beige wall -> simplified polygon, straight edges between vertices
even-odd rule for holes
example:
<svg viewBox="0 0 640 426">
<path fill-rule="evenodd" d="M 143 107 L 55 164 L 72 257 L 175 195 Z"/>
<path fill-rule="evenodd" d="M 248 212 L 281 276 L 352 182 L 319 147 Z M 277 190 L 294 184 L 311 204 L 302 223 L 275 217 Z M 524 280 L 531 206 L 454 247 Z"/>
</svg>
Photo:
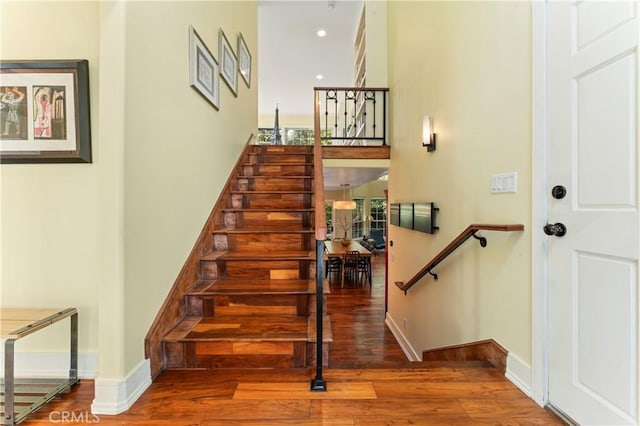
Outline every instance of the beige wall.
<svg viewBox="0 0 640 426">
<path fill-rule="evenodd" d="M 385 196 L 384 192 L 388 186 L 388 181 L 384 180 L 375 180 L 354 188 L 352 192 L 352 196 L 357 197 L 363 197 L 368 200 L 373 197 L 379 198 Z M 364 209 L 367 211 L 369 209 Z"/>
<path fill-rule="evenodd" d="M 123 378 L 142 361 L 145 334 L 196 239 L 243 145 L 257 128 L 257 2 L 1 2 L 1 59 L 87 58 L 90 63 L 92 131 L 94 160 L 93 164 L 2 165 L 1 199 L 1 304 L 5 306 L 78 306 L 80 310 L 80 352 L 98 352 L 100 378 Z M 253 57 L 253 79 L 250 90 L 239 77 L 237 98 L 221 80 L 220 111 L 216 111 L 189 86 L 188 25 L 193 24 L 214 55 L 218 58 L 218 28 L 223 28 L 235 51 L 238 31 L 243 33 Z M 52 352 L 68 350 L 64 340 L 54 335 L 20 348 Z"/>
<path fill-rule="evenodd" d="M 0 240 L 1 247 L 0 306 L 78 307 L 80 315 L 80 350 L 84 353 L 98 351 L 98 292 L 102 284 L 101 231 L 105 219 L 102 214 L 101 181 L 103 170 L 111 165 L 104 161 L 98 120 L 100 96 L 98 92 L 99 82 L 99 12 L 98 3 L 52 3 L 2 2 L 0 13 L 0 55 L 2 59 L 89 59 L 94 164 L 1 165 L 0 170 L 1 205 Z M 66 342 L 66 324 L 40 336 L 31 336 L 18 344 L 16 350 L 48 351 L 65 350 L 66 346 L 56 342 Z"/>
<path fill-rule="evenodd" d="M 373 0 L 365 0 L 365 16 L 366 30 L 365 34 L 366 50 L 366 87 L 371 87 L 375 88 L 384 87 L 388 87 L 388 57 L 387 10 L 387 1 Z"/>
<path fill-rule="evenodd" d="M 313 115 L 285 115 L 279 114 L 279 125 L 281 129 L 286 127 L 297 128 L 307 128 L 312 129 L 314 125 Z M 275 113 L 271 114 L 259 114 L 259 128 L 273 128 L 275 120 Z M 313 90 L 308 95 L 311 103 L 313 101 Z"/>
<path fill-rule="evenodd" d="M 257 133 L 257 9 L 256 2 L 130 2 L 127 7 L 126 74 L 127 101 L 125 167 L 125 187 L 126 310 L 127 324 L 137 324 L 127 331 L 127 367 L 132 368 L 143 356 L 143 340 L 147 330 L 166 294 L 191 249 L 241 150 L 251 133 Z M 218 59 L 218 29 L 222 27 L 235 52 L 238 32 L 242 32 L 252 55 L 254 71 L 250 90 L 239 77 L 237 98 L 221 79 L 220 110 L 216 111 L 188 85 L 188 24 L 193 25 L 214 56 Z"/>
<path fill-rule="evenodd" d="M 433 201 L 440 209 L 437 220 L 440 230 L 433 236 L 390 225 L 389 238 L 395 242 L 389 253 L 389 283 L 407 280 L 470 223 L 524 223 L 525 233 L 506 234 L 485 232 L 489 242 L 484 250 L 472 239 L 436 269 L 440 279 L 425 278 L 406 295 L 391 285 L 389 291 L 389 316 L 399 327 L 415 351 L 489 338 L 493 338 L 526 363 L 531 361 L 530 205 L 531 99 L 531 5 L 525 2 L 390 2 L 388 6 L 389 28 L 389 68 L 392 154 L 389 178 L 389 202 Z M 490 175 L 505 172 L 518 172 L 518 192 L 514 194 L 489 194 Z M 438 150 L 430 154 L 421 145 L 421 122 L 424 114 L 431 114 L 438 137 Z"/>
</svg>

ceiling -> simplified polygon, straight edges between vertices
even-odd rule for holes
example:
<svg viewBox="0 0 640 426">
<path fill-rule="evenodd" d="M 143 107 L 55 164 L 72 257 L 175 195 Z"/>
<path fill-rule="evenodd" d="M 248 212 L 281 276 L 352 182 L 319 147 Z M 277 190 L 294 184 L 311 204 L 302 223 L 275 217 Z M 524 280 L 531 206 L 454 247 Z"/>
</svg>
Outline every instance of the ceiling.
<svg viewBox="0 0 640 426">
<path fill-rule="evenodd" d="M 387 174 L 387 168 L 361 167 L 324 167 L 323 178 L 324 176 L 325 189 L 332 190 L 341 190 L 345 188 L 343 184 L 348 184 L 350 188 L 355 188 L 368 182 L 376 180 L 380 177 Z"/>
<path fill-rule="evenodd" d="M 354 43 L 356 30 L 362 8 L 362 1 L 330 1 L 300 0 L 294 1 L 260 0 L 258 8 L 258 61 L 259 65 L 258 82 L 259 95 L 258 106 L 259 114 L 273 114 L 277 103 L 281 115 L 313 115 L 313 86 L 353 86 Z M 320 29 L 324 29 L 327 33 L 325 37 L 318 37 L 316 33 Z M 318 74 L 322 74 L 324 78 L 320 80 L 315 79 Z"/>
<path fill-rule="evenodd" d="M 273 114 L 277 104 L 280 115 L 313 115 L 313 88 L 325 86 L 353 87 L 354 40 L 363 4 L 363 0 L 296 0 L 292 1 L 258 0 L 258 112 L 262 115 Z M 325 189 L 343 189 L 345 183 L 354 188 L 378 178 L 387 172 L 387 168 L 355 167 L 330 167 L 324 166 Z M 328 35 L 321 38 L 316 34 L 319 29 L 324 29 Z M 315 79 L 318 74 L 324 75 L 322 80 Z"/>
</svg>

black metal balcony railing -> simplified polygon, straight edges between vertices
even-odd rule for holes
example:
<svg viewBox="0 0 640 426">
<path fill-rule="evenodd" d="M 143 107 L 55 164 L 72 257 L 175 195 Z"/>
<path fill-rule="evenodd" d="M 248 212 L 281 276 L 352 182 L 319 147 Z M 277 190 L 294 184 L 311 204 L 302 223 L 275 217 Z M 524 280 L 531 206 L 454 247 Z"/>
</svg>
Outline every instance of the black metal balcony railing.
<svg viewBox="0 0 640 426">
<path fill-rule="evenodd" d="M 387 88 L 351 88 L 329 87 L 317 87 L 313 89 L 317 92 L 318 106 L 320 113 L 320 128 L 323 144 L 330 145 L 382 146 L 387 145 Z"/>
<path fill-rule="evenodd" d="M 322 145 L 349 146 L 388 146 L 387 129 L 387 118 L 388 88 L 314 88 L 315 93 L 314 98 L 318 99 L 316 107 L 320 121 L 320 135 Z M 311 127 L 286 127 L 276 129 L 281 137 L 277 138 L 275 128 L 259 128 L 256 144 L 262 144 L 309 145 L 314 144 L 314 131 Z"/>
</svg>

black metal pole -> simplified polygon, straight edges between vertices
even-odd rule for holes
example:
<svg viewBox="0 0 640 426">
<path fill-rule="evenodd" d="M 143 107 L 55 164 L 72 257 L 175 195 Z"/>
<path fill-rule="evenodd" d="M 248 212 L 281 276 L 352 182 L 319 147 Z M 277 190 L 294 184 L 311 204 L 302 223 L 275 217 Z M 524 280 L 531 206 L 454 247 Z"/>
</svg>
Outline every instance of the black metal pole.
<svg viewBox="0 0 640 426">
<path fill-rule="evenodd" d="M 327 391 L 327 384 L 322 375 L 323 353 L 323 297 L 324 299 L 323 285 L 324 240 L 316 240 L 316 345 L 317 349 L 316 356 L 316 377 L 311 380 L 311 391 Z M 316 208 L 320 208 L 318 205 Z"/>
</svg>

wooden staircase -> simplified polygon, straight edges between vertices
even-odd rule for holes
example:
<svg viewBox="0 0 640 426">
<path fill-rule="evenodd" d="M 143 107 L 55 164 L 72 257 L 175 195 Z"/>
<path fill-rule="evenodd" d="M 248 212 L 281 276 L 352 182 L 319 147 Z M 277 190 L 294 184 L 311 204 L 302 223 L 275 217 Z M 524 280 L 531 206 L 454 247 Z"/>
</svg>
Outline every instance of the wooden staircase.
<svg viewBox="0 0 640 426">
<path fill-rule="evenodd" d="M 164 368 L 301 368 L 310 365 L 315 360 L 315 251 L 313 185 L 313 147 L 301 146 L 249 146 L 239 167 L 235 169 L 220 212 L 211 216 L 220 219 L 212 226 L 212 247 L 199 257 L 199 277 L 182 293 L 184 317 L 163 337 Z M 329 317 L 324 315 L 323 357 L 326 365 L 331 332 Z M 324 288 L 327 294 L 329 286 L 325 283 Z"/>
</svg>

